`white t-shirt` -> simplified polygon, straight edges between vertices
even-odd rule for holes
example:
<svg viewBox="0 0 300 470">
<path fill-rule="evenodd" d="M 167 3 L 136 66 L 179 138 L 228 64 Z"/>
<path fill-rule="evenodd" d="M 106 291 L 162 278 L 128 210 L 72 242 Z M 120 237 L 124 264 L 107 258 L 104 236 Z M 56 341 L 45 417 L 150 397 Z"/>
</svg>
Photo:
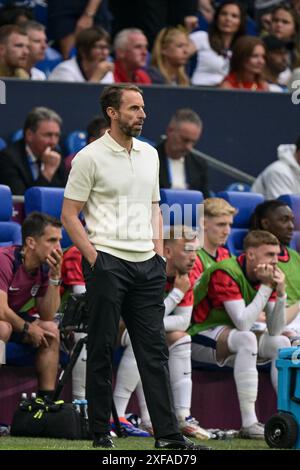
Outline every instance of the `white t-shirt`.
<svg viewBox="0 0 300 470">
<path fill-rule="evenodd" d="M 111 137 L 108 131 L 103 136 L 85 147 L 78 153 L 72 161 L 72 167 L 65 190 L 65 197 L 72 200 L 86 202 L 83 210 L 90 242 L 94 245 L 97 250 L 106 252 L 124 260 L 136 262 L 146 261 L 154 255 L 153 235 L 151 222 L 152 208 L 152 203 L 160 201 L 159 184 L 159 159 L 156 149 L 147 143 L 133 138 L 133 146 L 130 154 Z"/>
<path fill-rule="evenodd" d="M 30 71 L 30 78 L 33 80 L 46 80 L 47 78 L 45 73 L 39 69 L 35 67 L 32 67 Z"/>
<path fill-rule="evenodd" d="M 71 58 L 71 59 L 64 61 L 57 65 L 49 76 L 49 80 L 54 81 L 79 82 L 85 82 L 87 81 L 83 75 L 76 59 L 76 57 Z M 104 77 L 98 83 L 109 84 L 114 83 L 113 73 L 111 71 L 106 73 Z"/>
<path fill-rule="evenodd" d="M 230 58 L 230 51 L 228 51 L 228 56 L 226 57 L 216 53 L 211 47 L 209 42 L 208 33 L 203 31 L 196 31 L 190 35 L 190 39 L 195 45 L 197 49 L 197 63 L 196 68 L 192 76 L 191 81 L 192 85 L 213 86 L 218 86 L 229 72 Z"/>
</svg>

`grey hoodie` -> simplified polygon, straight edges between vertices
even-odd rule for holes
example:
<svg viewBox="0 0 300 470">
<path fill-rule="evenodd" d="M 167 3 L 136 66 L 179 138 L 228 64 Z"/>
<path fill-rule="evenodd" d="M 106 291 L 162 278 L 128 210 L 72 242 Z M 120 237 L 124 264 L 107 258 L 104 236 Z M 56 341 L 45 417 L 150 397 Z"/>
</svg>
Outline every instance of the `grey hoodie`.
<svg viewBox="0 0 300 470">
<path fill-rule="evenodd" d="M 271 164 L 257 177 L 251 189 L 254 192 L 260 193 L 264 195 L 266 199 L 274 199 L 283 194 L 291 194 L 300 193 L 300 167 L 295 158 L 296 146 L 292 144 L 283 144 L 279 146 L 277 151 L 279 160 Z"/>
</svg>

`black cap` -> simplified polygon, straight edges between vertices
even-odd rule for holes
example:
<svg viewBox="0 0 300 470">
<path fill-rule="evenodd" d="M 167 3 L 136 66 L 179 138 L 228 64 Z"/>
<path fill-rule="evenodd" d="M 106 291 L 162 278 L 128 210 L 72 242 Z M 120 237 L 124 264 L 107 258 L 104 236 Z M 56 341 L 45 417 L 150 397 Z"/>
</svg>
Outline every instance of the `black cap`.
<svg viewBox="0 0 300 470">
<path fill-rule="evenodd" d="M 282 40 L 273 35 L 269 35 L 262 38 L 267 50 L 267 51 L 271 51 L 280 49 L 288 47 L 287 46 L 287 44 Z"/>
</svg>

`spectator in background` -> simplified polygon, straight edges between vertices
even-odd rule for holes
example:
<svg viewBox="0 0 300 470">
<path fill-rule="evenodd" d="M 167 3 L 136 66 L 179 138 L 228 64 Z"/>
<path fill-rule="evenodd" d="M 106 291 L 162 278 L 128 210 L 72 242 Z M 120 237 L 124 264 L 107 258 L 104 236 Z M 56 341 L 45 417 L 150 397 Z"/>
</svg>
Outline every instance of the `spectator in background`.
<svg viewBox="0 0 300 470">
<path fill-rule="evenodd" d="M 197 64 L 192 76 L 191 81 L 192 85 L 199 85 L 216 86 L 220 84 L 229 71 L 229 65 L 231 54 L 231 50 L 237 38 L 245 34 L 246 26 L 246 15 L 242 6 L 236 0 L 228 0 L 220 4 L 215 13 L 214 19 L 209 28 L 209 33 L 202 31 L 196 31 L 190 35 L 189 55 L 197 54 Z"/>
<path fill-rule="evenodd" d="M 275 36 L 270 35 L 262 37 L 266 48 L 266 61 L 264 71 L 264 78 L 268 81 L 270 91 L 279 92 L 287 91 L 287 87 L 279 84 L 279 78 L 280 74 L 286 70 L 288 66 L 288 51 L 285 42 L 281 40 Z"/>
<path fill-rule="evenodd" d="M 272 12 L 271 25 L 270 33 L 274 35 L 285 42 L 290 51 L 290 68 L 292 69 L 300 66 L 300 24 L 299 17 L 291 6 L 286 3 L 276 6 Z M 281 77 L 281 82 L 285 84 L 291 74 L 286 74 Z"/>
<path fill-rule="evenodd" d="M 100 116 L 96 116 L 91 120 L 87 126 L 87 144 L 88 144 L 103 136 L 105 132 L 108 128 L 108 124 L 104 118 Z M 64 158 L 65 167 L 67 174 L 70 172 L 71 168 L 71 163 L 75 155 L 75 153 Z"/>
<path fill-rule="evenodd" d="M 46 80 L 46 76 L 44 72 L 35 67 L 36 63 L 45 59 L 46 50 L 47 48 L 47 39 L 44 25 L 34 21 L 29 21 L 24 25 L 24 29 L 28 37 L 29 43 L 29 53 L 26 66 L 25 68 L 29 75 L 31 79 L 36 80 Z"/>
<path fill-rule="evenodd" d="M 300 136 L 294 145 L 292 144 L 283 144 L 278 147 L 277 151 L 278 161 L 273 162 L 268 166 L 259 174 L 251 188 L 252 191 L 260 193 L 264 195 L 266 199 L 275 199 L 279 196 L 285 194 L 295 194 L 300 193 Z"/>
<path fill-rule="evenodd" d="M 58 81 L 87 82 L 91 82 L 107 84 L 114 82 L 113 72 L 114 68 L 113 64 L 109 59 L 109 53 L 110 49 L 109 40 L 109 34 L 101 27 L 94 26 L 94 27 L 83 30 L 76 36 L 76 42 L 77 56 L 62 62 L 53 70 L 49 77 L 49 80 Z"/>
<path fill-rule="evenodd" d="M 4 25 L 11 25 L 13 24 L 18 26 L 23 27 L 27 21 L 33 20 L 33 15 L 31 10 L 27 8 L 15 6 L 16 5 L 8 5 L 0 9 L 0 27 Z"/>
<path fill-rule="evenodd" d="M 243 36 L 237 40 L 233 48 L 233 52 L 230 65 L 230 72 L 220 85 L 220 88 L 227 89 L 242 89 L 256 91 L 269 91 L 268 83 L 263 79 L 263 72 L 265 64 L 266 48 L 262 40 L 259 38 L 251 36 Z"/>
<path fill-rule="evenodd" d="M 118 34 L 117 34 L 114 41 L 115 60 L 114 79 L 116 83 L 120 83 L 124 82 L 129 83 L 139 83 L 144 84 L 159 83 L 163 83 L 166 81 L 157 70 L 148 68 L 146 66 L 148 54 L 148 42 L 146 37 L 141 29 L 132 28 L 121 30 Z"/>
<path fill-rule="evenodd" d="M 120 0 L 110 0 L 110 7 L 114 17 L 113 30 L 114 34 L 126 28 L 133 27 L 139 28 L 145 33 L 151 50 L 155 39 L 160 30 L 165 27 L 183 25 L 190 31 L 197 26 L 197 0 L 132 0 L 128 1 Z"/>
<path fill-rule="evenodd" d="M 61 155 L 57 147 L 60 137 L 62 121 L 59 115 L 51 109 L 42 107 L 37 107 L 30 111 L 25 120 L 24 127 L 24 138 L 6 147 L 0 154 L 0 183 L 8 185 L 14 195 L 23 195 L 26 190 L 33 186 L 41 186 L 64 187 L 66 179 L 64 165 Z"/>
<path fill-rule="evenodd" d="M 170 121 L 166 131 L 166 138 L 157 146 L 160 162 L 160 187 L 164 188 L 181 189 L 192 189 L 202 191 L 204 197 L 208 197 L 207 168 L 206 162 L 193 152 L 193 148 L 201 137 L 203 126 L 201 119 L 192 109 L 184 108 L 176 111 Z"/>
<path fill-rule="evenodd" d="M 166 84 L 187 86 L 190 82 L 185 70 L 188 58 L 188 45 L 189 43 L 187 33 L 183 28 L 177 27 L 168 27 L 162 29 L 158 34 L 155 40 L 152 52 L 152 59 L 151 61 L 152 65 L 158 69 L 165 79 Z"/>
<path fill-rule="evenodd" d="M 10 340 L 14 342 L 30 345 L 36 348 L 36 369 L 39 390 L 38 395 L 42 398 L 46 397 L 51 398 L 54 392 L 58 369 L 59 335 L 57 327 L 53 320 L 60 304 L 60 285 L 62 254 L 60 243 L 62 237 L 61 230 L 61 223 L 52 217 L 34 211 L 24 221 L 22 227 L 22 246 L 0 247 L 0 316 L 1 322 L 0 339 L 6 342 Z M 39 317 L 30 315 L 29 310 L 36 307 Z"/>
<path fill-rule="evenodd" d="M 69 59 L 71 51 L 75 44 L 75 38 L 82 30 L 91 28 L 95 25 L 101 25 L 105 30 L 109 31 L 111 17 L 108 8 L 108 0 L 52 0 L 48 2 L 48 35 L 50 39 L 55 41 L 65 61 Z"/>
<path fill-rule="evenodd" d="M 6 77 L 28 79 L 29 75 L 25 69 L 29 54 L 29 44 L 27 35 L 18 26 L 12 25 L 7 25 L 0 27 L 0 77 Z"/>
</svg>

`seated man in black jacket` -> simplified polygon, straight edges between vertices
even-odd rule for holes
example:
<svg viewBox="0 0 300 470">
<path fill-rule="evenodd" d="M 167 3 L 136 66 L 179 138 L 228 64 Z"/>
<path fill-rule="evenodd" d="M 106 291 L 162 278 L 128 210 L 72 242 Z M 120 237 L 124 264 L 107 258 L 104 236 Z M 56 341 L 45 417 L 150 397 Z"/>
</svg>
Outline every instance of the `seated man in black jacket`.
<svg viewBox="0 0 300 470">
<path fill-rule="evenodd" d="M 24 127 L 24 138 L 6 147 L 0 154 L 0 184 L 8 185 L 14 195 L 23 195 L 26 190 L 32 186 L 64 187 L 66 181 L 64 165 L 62 158 L 56 147 L 59 141 L 61 129 L 62 121 L 59 115 L 52 110 L 44 107 L 37 107 L 30 111 L 25 120 Z"/>
<path fill-rule="evenodd" d="M 207 182 L 207 164 L 202 158 L 193 152 L 193 148 L 201 136 L 203 126 L 200 117 L 192 110 L 187 108 L 185 109 L 178 109 L 172 117 L 166 131 L 166 138 L 162 143 L 157 146 L 160 162 L 160 188 L 185 189 L 190 189 L 202 191 L 204 198 L 209 197 L 209 192 Z"/>
</svg>

